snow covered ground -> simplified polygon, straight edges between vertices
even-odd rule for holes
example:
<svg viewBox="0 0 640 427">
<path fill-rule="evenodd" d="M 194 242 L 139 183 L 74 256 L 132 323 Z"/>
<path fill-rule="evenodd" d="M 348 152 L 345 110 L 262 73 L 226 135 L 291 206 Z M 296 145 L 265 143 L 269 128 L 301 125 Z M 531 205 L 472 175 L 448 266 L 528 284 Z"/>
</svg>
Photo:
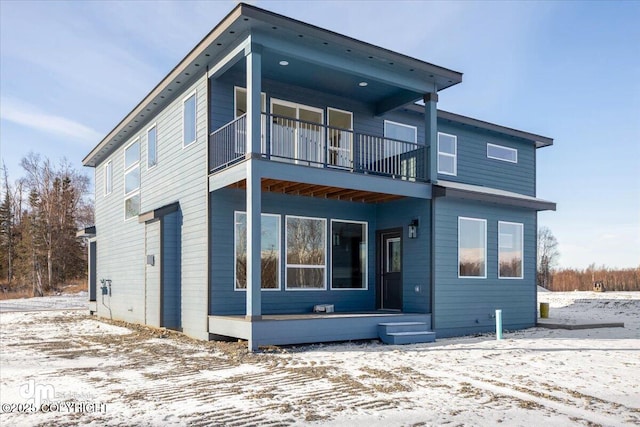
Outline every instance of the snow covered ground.
<svg viewBox="0 0 640 427">
<path fill-rule="evenodd" d="M 24 298 L 18 299 L 0 300 L 0 312 L 23 311 L 61 310 L 62 309 L 88 309 L 88 296 L 87 292 L 80 292 L 75 294 L 66 294 L 54 296 L 49 296 L 37 298 Z"/>
<path fill-rule="evenodd" d="M 624 321 L 625 328 L 570 330 L 533 329 L 506 333 L 501 342 L 491 335 L 439 340 L 435 343 L 405 346 L 385 346 L 376 341 L 268 349 L 260 354 L 248 354 L 242 344 L 198 342 L 176 333 L 116 322 L 106 322 L 87 315 L 85 310 L 1 312 L 0 402 L 4 413 L 0 415 L 0 425 L 233 425 L 351 425 L 355 426 L 424 425 L 598 425 L 615 426 L 640 425 L 640 293 L 539 293 L 539 301 L 551 303 L 550 318 L 571 321 Z M 42 306 L 42 299 L 22 300 L 18 307 Z"/>
</svg>

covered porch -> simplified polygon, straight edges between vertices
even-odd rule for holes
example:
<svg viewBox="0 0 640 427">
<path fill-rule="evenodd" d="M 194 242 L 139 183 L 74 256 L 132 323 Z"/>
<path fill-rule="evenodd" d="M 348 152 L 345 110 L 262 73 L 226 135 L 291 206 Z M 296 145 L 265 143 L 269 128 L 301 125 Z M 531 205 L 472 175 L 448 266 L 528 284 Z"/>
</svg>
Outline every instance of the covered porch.
<svg viewBox="0 0 640 427">
<path fill-rule="evenodd" d="M 421 323 L 426 330 L 431 329 L 431 314 L 407 313 L 384 311 L 374 311 L 370 312 L 336 313 L 315 313 L 280 315 L 263 315 L 259 321 L 250 321 L 244 316 L 209 316 L 208 322 L 210 334 L 224 336 L 229 336 L 250 341 L 254 347 L 272 345 L 286 345 L 325 342 L 377 339 L 380 337 L 379 327 L 380 323 Z"/>
</svg>

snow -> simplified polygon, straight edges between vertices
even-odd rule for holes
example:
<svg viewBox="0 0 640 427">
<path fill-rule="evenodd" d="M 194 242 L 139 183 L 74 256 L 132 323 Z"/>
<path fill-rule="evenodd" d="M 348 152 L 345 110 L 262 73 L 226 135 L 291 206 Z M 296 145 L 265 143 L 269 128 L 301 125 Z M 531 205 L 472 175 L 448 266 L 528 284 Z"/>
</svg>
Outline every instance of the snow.
<svg viewBox="0 0 640 427">
<path fill-rule="evenodd" d="M 50 296 L 34 298 L 24 298 L 18 299 L 0 300 L 0 312 L 27 311 L 57 310 L 64 309 L 88 309 L 88 296 L 86 291 L 73 294 L 65 294 L 54 296 Z"/>
<path fill-rule="evenodd" d="M 540 302 L 549 302 L 551 320 L 578 322 L 609 321 L 624 322 L 625 328 L 570 330 L 534 328 L 524 331 L 506 332 L 500 342 L 492 335 L 438 340 L 434 343 L 403 346 L 387 346 L 375 341 L 265 349 L 262 353 L 249 354 L 243 344 L 197 342 L 177 333 L 98 319 L 81 310 L 1 312 L 0 398 L 4 412 L 15 411 L 1 416 L 2 425 L 226 425 L 342 425 L 365 426 L 410 425 L 547 425 L 551 426 L 584 425 L 624 426 L 640 424 L 640 293 L 542 292 L 537 295 Z M 56 412 L 15 413 L 35 401 Z M 38 298 L 17 303 L 19 309 L 52 306 Z M 63 400 L 77 403 L 75 409 L 61 404 Z M 55 390 L 54 396 L 45 395 L 49 385 Z M 92 406 L 79 407 L 78 402 L 90 402 Z M 55 404 L 48 407 L 44 396 Z M 70 308 L 76 305 L 69 297 Z"/>
</svg>

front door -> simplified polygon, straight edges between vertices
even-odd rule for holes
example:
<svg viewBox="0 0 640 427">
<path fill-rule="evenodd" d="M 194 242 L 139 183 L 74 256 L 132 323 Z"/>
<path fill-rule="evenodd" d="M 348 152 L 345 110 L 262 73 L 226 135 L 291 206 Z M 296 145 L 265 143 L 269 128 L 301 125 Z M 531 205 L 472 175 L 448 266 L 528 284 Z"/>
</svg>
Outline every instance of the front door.
<svg viewBox="0 0 640 427">
<path fill-rule="evenodd" d="M 380 240 L 381 248 L 380 252 L 381 256 L 380 262 L 381 282 L 381 297 L 380 306 L 382 309 L 395 310 L 402 310 L 402 235 L 400 231 L 395 232 L 383 233 Z"/>
</svg>

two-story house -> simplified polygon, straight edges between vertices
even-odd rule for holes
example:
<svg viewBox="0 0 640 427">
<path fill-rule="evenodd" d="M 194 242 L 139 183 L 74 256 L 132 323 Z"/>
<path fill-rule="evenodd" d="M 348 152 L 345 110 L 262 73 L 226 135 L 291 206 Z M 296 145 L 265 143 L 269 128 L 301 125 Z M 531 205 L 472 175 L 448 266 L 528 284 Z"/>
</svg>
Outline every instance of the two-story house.
<svg viewBox="0 0 640 427">
<path fill-rule="evenodd" d="M 251 351 L 262 345 L 377 338 L 380 333 L 387 342 L 417 341 L 492 330 L 495 310 L 502 309 L 505 328 L 528 328 L 536 323 L 536 246 L 537 210 L 555 209 L 555 204 L 536 198 L 536 149 L 553 144 L 553 139 L 438 110 L 438 93 L 462 81 L 460 73 L 251 6 L 239 4 L 84 158 L 84 165 L 95 168 L 95 229 L 90 230 L 90 310 L 102 316 L 177 330 L 201 339 L 223 336 L 247 339 Z"/>
</svg>

